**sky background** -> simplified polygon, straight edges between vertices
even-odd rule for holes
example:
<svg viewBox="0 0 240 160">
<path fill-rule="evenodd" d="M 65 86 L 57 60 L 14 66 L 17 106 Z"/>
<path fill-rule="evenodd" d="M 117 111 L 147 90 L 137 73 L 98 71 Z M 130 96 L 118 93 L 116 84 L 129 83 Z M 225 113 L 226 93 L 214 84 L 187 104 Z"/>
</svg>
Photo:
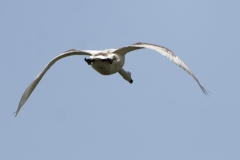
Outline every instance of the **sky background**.
<svg viewBox="0 0 240 160">
<path fill-rule="evenodd" d="M 240 160 L 240 105 L 239 98 L 240 66 L 239 62 L 240 54 L 240 0 L 225 1 L 221 0 L 184 0 L 180 1 L 172 0 L 164 1 L 160 0 L 136 1 L 123 0 L 119 1 L 105 0 L 1 0 L 0 5 L 0 47 L 1 51 L 0 56 L 1 87 L 0 94 L 0 159 L 7 160 L 114 160 L 160 160 L 194 160 Z M 131 72 L 134 83 L 130 84 L 118 74 L 107 76 L 100 75 L 84 62 L 85 56 L 72 56 L 58 61 L 45 75 L 21 110 L 15 119 L 13 114 L 16 110 L 20 99 L 26 88 L 52 58 L 64 51 L 71 49 L 99 50 L 110 48 L 118 48 L 132 44 L 137 42 L 146 42 L 161 45 L 170 49 L 187 64 L 205 88 L 211 92 L 209 97 L 205 96 L 193 78 L 166 58 L 154 51 L 145 49 L 132 52 L 127 55 L 124 69 Z"/>
</svg>

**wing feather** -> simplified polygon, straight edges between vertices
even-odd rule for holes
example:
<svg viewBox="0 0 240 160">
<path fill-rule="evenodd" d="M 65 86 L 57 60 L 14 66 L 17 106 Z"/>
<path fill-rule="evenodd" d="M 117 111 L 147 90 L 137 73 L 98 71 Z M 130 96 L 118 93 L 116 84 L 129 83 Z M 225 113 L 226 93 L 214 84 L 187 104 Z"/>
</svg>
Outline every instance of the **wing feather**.
<svg viewBox="0 0 240 160">
<path fill-rule="evenodd" d="M 91 55 L 99 52 L 100 51 L 86 50 L 82 50 L 84 51 L 73 49 L 72 49 L 58 55 L 51 60 L 45 67 L 42 71 L 33 81 L 27 88 L 23 94 L 20 101 L 17 109 L 15 113 L 15 118 L 19 112 L 21 108 L 27 100 L 37 85 L 44 75 L 53 64 L 57 61 L 65 57 L 75 55 L 84 55 L 91 56 Z"/>
<path fill-rule="evenodd" d="M 129 46 L 121 48 L 115 51 L 117 53 L 121 54 L 125 54 L 129 52 L 133 51 L 137 49 L 140 49 L 145 48 L 154 50 L 158 52 L 169 59 L 171 61 L 178 66 L 188 73 L 190 75 L 193 77 L 200 87 L 205 95 L 208 95 L 208 91 L 201 85 L 199 81 L 193 73 L 183 61 L 178 57 L 170 50 L 164 47 L 157 45 L 147 43 L 139 42 L 134 44 L 133 44 Z"/>
</svg>

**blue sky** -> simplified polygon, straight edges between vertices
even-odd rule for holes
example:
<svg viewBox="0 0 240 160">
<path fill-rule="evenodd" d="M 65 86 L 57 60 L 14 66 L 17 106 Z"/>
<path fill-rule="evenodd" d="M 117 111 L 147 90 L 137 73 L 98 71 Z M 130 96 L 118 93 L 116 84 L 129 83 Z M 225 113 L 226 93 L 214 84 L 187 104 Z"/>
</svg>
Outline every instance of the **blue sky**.
<svg viewBox="0 0 240 160">
<path fill-rule="evenodd" d="M 210 160 L 214 159 L 223 160 L 227 159 L 236 160 L 240 159 L 240 130 L 239 126 L 240 118 L 239 86 L 240 30 L 239 11 L 240 1 L 234 0 L 230 1 L 204 0 L 163 1 L 159 0 L 141 1 L 119 1 L 101 0 L 97 1 L 61 0 L 38 0 L 34 1 L 26 0 L 0 0 L 0 39 L 1 47 L 0 70 L 1 74 L 0 107 L 0 159 L 8 160 L 77 159 L 91 160 L 95 159 L 106 160 L 143 160 L 147 159 L 192 160 Z M 127 55 L 124 69 L 131 71 L 134 83 L 130 84 L 119 75 L 103 76 L 96 72 L 84 62 L 85 56 L 73 56 L 58 61 L 45 75 L 15 119 L 13 114 L 25 89 L 51 59 L 58 54 L 70 48 L 96 50 L 126 46 L 137 42 L 146 42 L 161 45 L 170 49 L 188 65 L 205 88 L 211 92 L 210 97 L 206 97 L 192 77 L 158 53 L 147 49 L 135 51 Z"/>
</svg>

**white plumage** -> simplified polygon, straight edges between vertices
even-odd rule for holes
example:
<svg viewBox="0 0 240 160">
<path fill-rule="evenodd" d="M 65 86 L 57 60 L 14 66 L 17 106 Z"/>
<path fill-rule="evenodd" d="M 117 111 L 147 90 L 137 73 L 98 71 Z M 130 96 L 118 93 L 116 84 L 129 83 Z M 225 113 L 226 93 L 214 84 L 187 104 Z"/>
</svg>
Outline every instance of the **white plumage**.
<svg viewBox="0 0 240 160">
<path fill-rule="evenodd" d="M 193 73 L 182 60 L 178 58 L 173 52 L 168 49 L 164 47 L 152 44 L 144 43 L 140 42 L 129 46 L 117 49 L 95 50 L 80 50 L 72 49 L 62 53 L 53 58 L 46 66 L 43 70 L 34 80 L 27 88 L 23 94 L 20 101 L 16 113 L 15 111 L 15 115 L 16 117 L 21 108 L 27 100 L 41 79 L 50 67 L 58 60 L 68 56 L 77 55 L 83 55 L 90 56 L 89 59 L 84 58 L 86 62 L 94 69 L 98 72 L 103 75 L 109 75 L 113 74 L 117 72 L 126 80 L 131 83 L 133 82 L 130 72 L 126 71 L 122 68 L 124 64 L 125 60 L 125 54 L 132 51 L 139 49 L 146 48 L 154 50 L 158 52 L 169 59 L 170 60 L 175 64 L 184 70 L 195 79 L 195 80 L 198 84 L 202 90 L 204 94 L 208 95 L 208 91 L 203 87 Z"/>
</svg>

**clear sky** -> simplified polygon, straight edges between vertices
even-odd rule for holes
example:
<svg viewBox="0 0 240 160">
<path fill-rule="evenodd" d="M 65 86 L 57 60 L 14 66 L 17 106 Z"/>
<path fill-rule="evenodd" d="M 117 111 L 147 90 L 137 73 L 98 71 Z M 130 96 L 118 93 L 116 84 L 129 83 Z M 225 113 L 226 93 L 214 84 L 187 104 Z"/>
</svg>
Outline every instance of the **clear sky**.
<svg viewBox="0 0 240 160">
<path fill-rule="evenodd" d="M 130 160 L 160 160 L 214 160 L 240 160 L 240 105 L 239 98 L 240 66 L 239 62 L 240 54 L 240 0 L 225 1 L 221 0 L 185 0 L 181 1 L 171 0 L 166 1 L 158 0 L 141 1 L 137 0 L 123 0 L 119 1 L 107 0 L 14 0 L 0 0 L 0 47 L 1 51 L 0 56 L 1 87 L 0 94 L 0 159 L 5 160 Z M 53 57 L 62 52 L 71 49 L 96 50 L 126 46 L 138 42 L 146 42 L 161 45 L 170 49 L 188 65 L 205 88 L 211 92 L 210 97 L 205 96 L 193 78 L 166 58 L 154 51 L 145 49 L 132 52 L 126 56 L 125 70 L 131 71 L 134 82 L 130 84 L 118 74 L 103 76 L 96 72 L 83 61 L 86 56 L 73 56 L 58 61 L 45 75 L 15 119 L 13 114 L 25 89 Z"/>
</svg>

